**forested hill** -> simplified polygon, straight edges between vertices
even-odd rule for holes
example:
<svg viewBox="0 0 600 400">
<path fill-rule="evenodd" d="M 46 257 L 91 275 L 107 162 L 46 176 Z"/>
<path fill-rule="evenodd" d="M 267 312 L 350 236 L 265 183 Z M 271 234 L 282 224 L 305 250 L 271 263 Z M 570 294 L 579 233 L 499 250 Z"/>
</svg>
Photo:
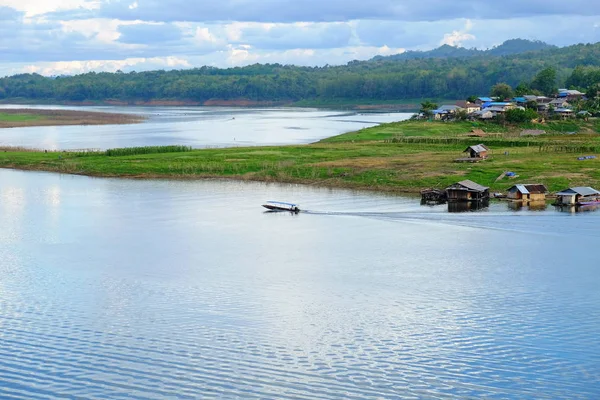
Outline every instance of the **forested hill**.
<svg viewBox="0 0 600 400">
<path fill-rule="evenodd" d="M 469 49 L 462 47 L 443 45 L 435 49 L 428 51 L 409 51 L 399 54 L 387 56 L 377 56 L 372 60 L 404 60 L 422 58 L 474 57 L 477 56 L 499 56 L 512 55 L 541 50 L 558 48 L 556 46 L 550 45 L 541 41 L 533 41 L 522 39 L 510 39 L 499 45 L 487 50 Z"/>
<path fill-rule="evenodd" d="M 552 67 L 556 72 L 556 87 L 597 83 L 595 78 L 600 75 L 600 43 L 547 49 L 518 54 L 502 56 L 486 54 L 469 57 L 419 58 L 403 60 L 384 59 L 365 61 L 354 61 L 342 66 L 301 67 L 270 64 L 224 69 L 209 67 L 175 71 L 160 71 L 121 73 L 89 73 L 75 76 L 50 78 L 34 74 L 24 74 L 0 79 L 0 99 L 40 102 L 100 101 L 115 100 L 128 102 L 162 100 L 193 101 L 201 104 L 211 100 L 240 100 L 290 103 L 302 100 L 324 102 L 349 101 L 353 102 L 394 101 L 422 98 L 455 99 L 487 94 L 495 83 L 504 82 L 514 87 L 520 83 L 530 83 L 543 68 Z M 576 66 L 586 66 L 578 69 L 576 78 L 571 76 Z"/>
</svg>

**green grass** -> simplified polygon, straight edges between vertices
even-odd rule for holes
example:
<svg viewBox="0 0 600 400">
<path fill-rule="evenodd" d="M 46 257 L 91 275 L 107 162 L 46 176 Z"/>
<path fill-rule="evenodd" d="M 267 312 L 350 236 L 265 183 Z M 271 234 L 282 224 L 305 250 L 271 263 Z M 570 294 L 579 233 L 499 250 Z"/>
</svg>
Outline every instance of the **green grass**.
<svg viewBox="0 0 600 400">
<path fill-rule="evenodd" d="M 478 125 L 480 129 L 489 130 L 500 134 L 484 138 L 471 138 L 463 135 L 471 129 L 471 123 L 427 123 L 411 121 L 384 125 L 340 136 L 309 145 L 192 150 L 184 146 L 110 150 L 119 157 L 103 152 L 82 154 L 65 152 L 55 153 L 12 151 L 0 152 L 0 167 L 50 171 L 97 176 L 191 179 L 215 177 L 236 179 L 313 184 L 323 186 L 405 192 L 414 192 L 427 187 L 444 187 L 462 179 L 470 179 L 490 187 L 495 191 L 503 191 L 515 183 L 544 183 L 553 191 L 573 185 L 600 186 L 600 159 L 578 161 L 577 156 L 600 154 L 600 136 L 584 124 L 578 126 L 582 133 L 575 135 L 553 134 L 530 138 L 515 137 L 508 128 L 498 133 L 499 127 Z M 475 164 L 453 162 L 469 144 L 485 143 L 491 147 L 491 159 Z M 518 178 L 495 181 L 505 171 L 512 171 L 518 174 Z"/>
<path fill-rule="evenodd" d="M 19 122 L 36 121 L 41 119 L 41 117 L 37 115 L 27 114 L 12 114 L 4 113 L 0 112 L 0 121 L 13 122 Z"/>
<path fill-rule="evenodd" d="M 144 154 L 172 153 L 176 153 L 192 151 L 191 146 L 171 145 L 169 146 L 147 146 L 141 147 L 121 148 L 109 149 L 104 152 L 108 156 L 128 156 Z"/>
</svg>

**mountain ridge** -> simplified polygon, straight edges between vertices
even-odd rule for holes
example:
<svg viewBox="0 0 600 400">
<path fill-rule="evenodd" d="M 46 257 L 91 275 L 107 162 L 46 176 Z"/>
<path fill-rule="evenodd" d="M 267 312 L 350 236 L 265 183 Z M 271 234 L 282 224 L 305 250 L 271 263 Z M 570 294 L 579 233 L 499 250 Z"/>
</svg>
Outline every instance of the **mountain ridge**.
<svg viewBox="0 0 600 400">
<path fill-rule="evenodd" d="M 434 49 L 426 51 L 411 50 L 394 55 L 373 57 L 370 61 L 391 60 L 403 60 L 433 58 L 466 58 L 480 56 L 495 56 L 499 57 L 509 55 L 513 55 L 542 50 L 551 49 L 557 49 L 560 47 L 537 40 L 530 40 L 517 38 L 507 40 L 501 44 L 485 50 L 481 50 L 474 48 L 469 49 L 465 47 L 453 46 L 446 44 Z"/>
</svg>

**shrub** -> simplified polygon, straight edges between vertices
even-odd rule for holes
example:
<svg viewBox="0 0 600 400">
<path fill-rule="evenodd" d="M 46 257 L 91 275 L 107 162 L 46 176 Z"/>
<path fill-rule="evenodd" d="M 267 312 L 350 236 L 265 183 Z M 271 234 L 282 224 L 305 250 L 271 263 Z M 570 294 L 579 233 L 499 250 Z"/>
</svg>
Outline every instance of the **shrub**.
<svg viewBox="0 0 600 400">
<path fill-rule="evenodd" d="M 193 151 L 192 147 L 188 146 L 178 145 L 172 145 L 168 146 L 149 146 L 141 147 L 121 148 L 109 149 L 104 153 L 108 156 L 126 156 L 146 154 L 170 153 L 179 152 L 184 152 Z"/>
</svg>

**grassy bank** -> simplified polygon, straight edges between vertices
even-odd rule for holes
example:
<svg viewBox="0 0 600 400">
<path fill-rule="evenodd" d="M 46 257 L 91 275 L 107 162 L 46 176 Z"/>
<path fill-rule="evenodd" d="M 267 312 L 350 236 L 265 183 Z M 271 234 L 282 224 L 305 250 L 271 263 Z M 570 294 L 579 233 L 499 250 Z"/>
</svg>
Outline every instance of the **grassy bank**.
<svg viewBox="0 0 600 400">
<path fill-rule="evenodd" d="M 112 113 L 92 112 L 72 110 L 52 110 L 30 109 L 2 109 L 0 112 L 0 128 L 26 127 L 35 126 L 85 125 L 127 124 L 141 122 L 143 118 L 135 115 Z"/>
<path fill-rule="evenodd" d="M 111 156 L 109 152 L 83 153 L 3 150 L 0 154 L 0 167 L 113 177 L 197 179 L 202 178 L 228 178 L 244 180 L 303 183 L 323 186 L 404 192 L 415 192 L 426 187 L 442 187 L 463 179 L 470 179 L 490 187 L 496 191 L 501 191 L 518 182 L 542 182 L 552 190 L 559 190 L 571 185 L 600 186 L 600 159 L 577 160 L 579 156 L 600 154 L 600 139 L 596 122 L 576 122 L 576 134 L 561 134 L 564 123 L 544 127 L 549 134 L 535 137 L 519 137 L 520 128 L 501 127 L 491 124 L 474 126 L 470 123 L 445 123 L 408 121 L 383 125 L 330 138 L 314 144 L 273 147 L 258 147 L 177 151 L 172 146 L 168 152 L 159 148 L 118 151 Z M 475 164 L 454 162 L 468 145 L 484 143 L 491 147 L 491 159 Z M 514 179 L 495 180 L 505 171 L 512 171 L 520 176 Z M 467 136 L 473 128 L 483 131 L 484 138 Z"/>
</svg>

